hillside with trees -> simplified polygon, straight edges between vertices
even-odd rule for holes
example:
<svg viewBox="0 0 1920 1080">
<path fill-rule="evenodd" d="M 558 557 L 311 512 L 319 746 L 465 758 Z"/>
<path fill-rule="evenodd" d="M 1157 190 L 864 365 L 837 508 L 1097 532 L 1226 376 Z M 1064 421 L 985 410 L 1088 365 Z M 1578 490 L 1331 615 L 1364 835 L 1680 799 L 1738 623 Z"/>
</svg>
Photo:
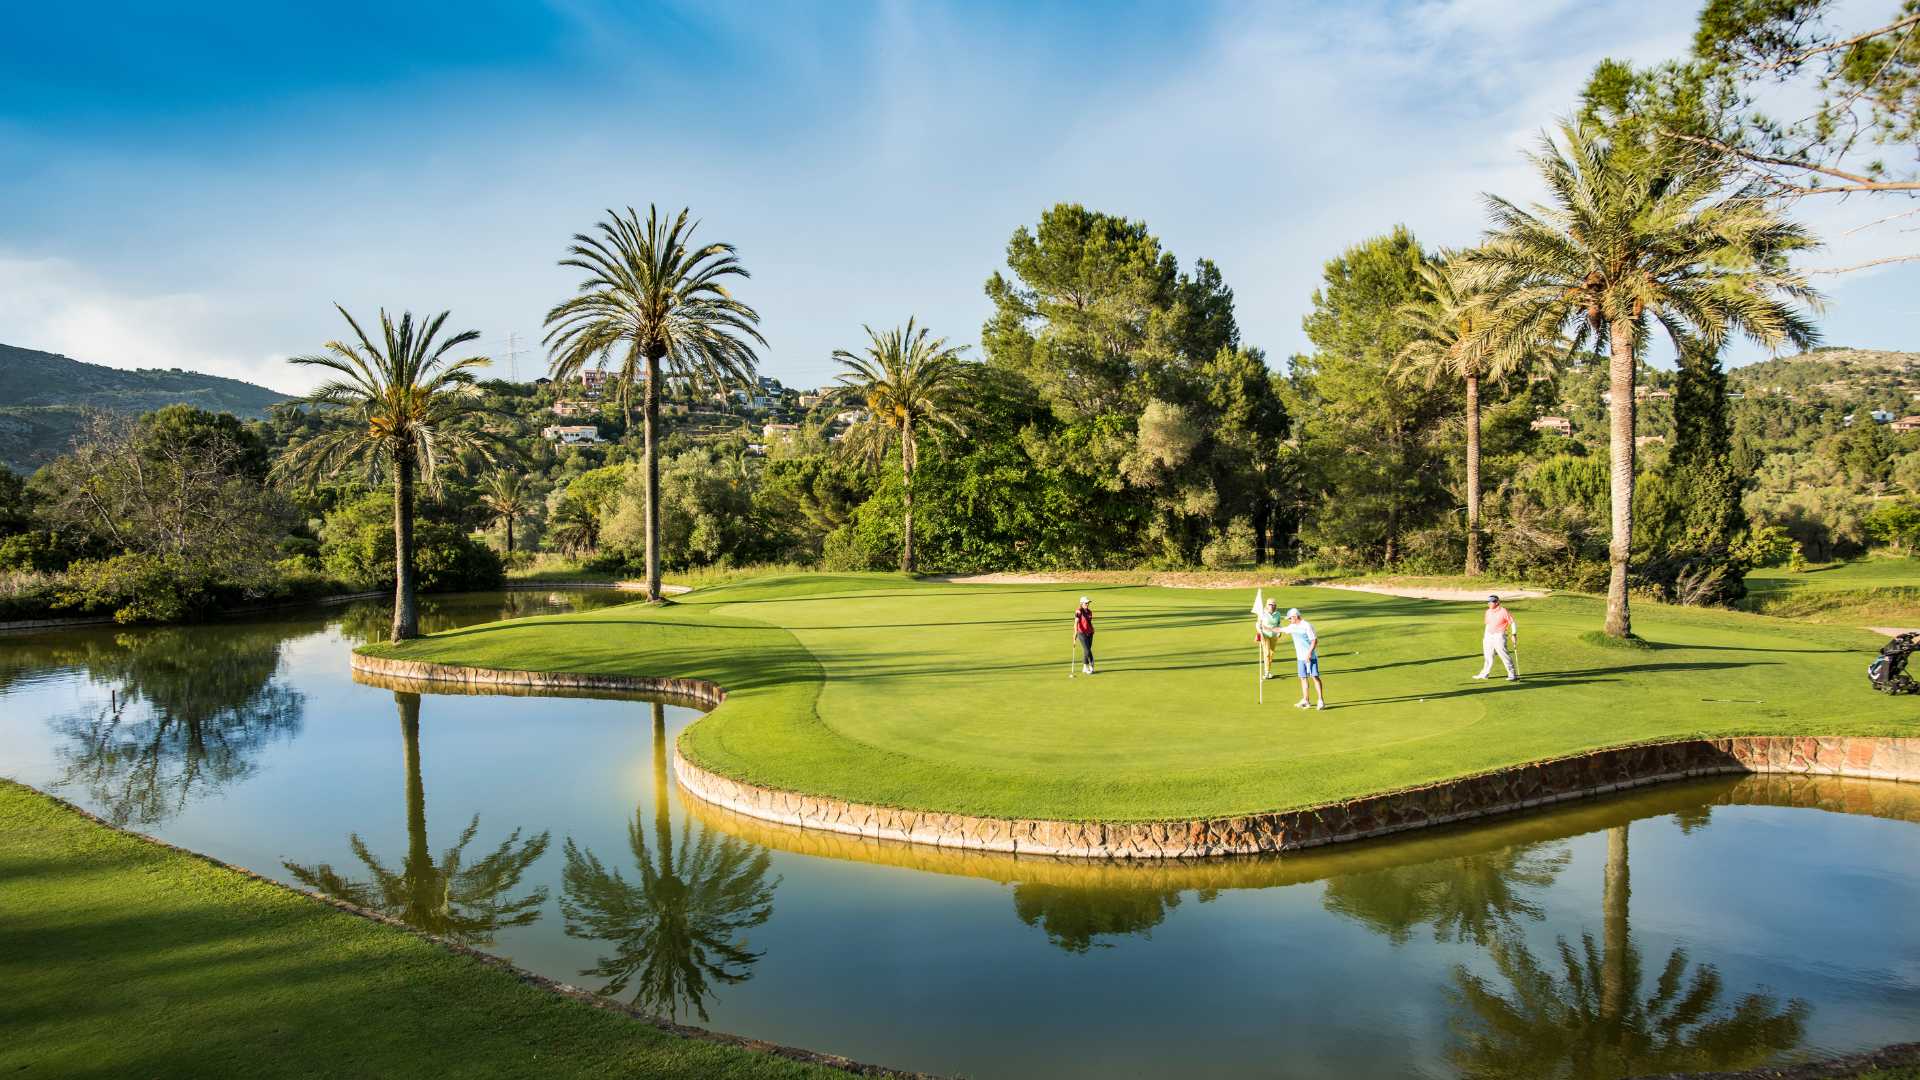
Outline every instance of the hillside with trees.
<svg viewBox="0 0 1920 1080">
<path fill-rule="evenodd" d="M 209 412 L 227 412 L 246 419 L 261 419 L 270 407 L 290 396 L 248 382 L 179 369 L 120 369 L 27 348 L 0 344 L 0 465 L 28 473 L 66 450 L 73 436 L 83 428 L 87 410 L 102 410 L 136 415 L 176 404 L 190 405 Z"/>
</svg>

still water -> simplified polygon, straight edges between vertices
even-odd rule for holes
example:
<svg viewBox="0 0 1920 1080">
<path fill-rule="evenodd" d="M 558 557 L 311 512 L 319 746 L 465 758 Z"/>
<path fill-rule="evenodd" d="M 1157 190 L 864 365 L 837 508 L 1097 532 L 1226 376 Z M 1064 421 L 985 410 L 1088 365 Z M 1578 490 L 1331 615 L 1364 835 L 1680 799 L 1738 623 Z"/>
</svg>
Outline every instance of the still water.
<svg viewBox="0 0 1920 1080">
<path fill-rule="evenodd" d="M 666 772 L 666 748 L 695 710 L 639 700 L 439 694 L 354 682 L 346 654 L 386 629 L 385 607 L 370 603 L 188 628 L 89 628 L 0 637 L 0 772 L 132 827 L 303 887 L 324 890 L 508 957 L 526 967 L 687 1022 L 901 1067 L 983 1076 L 1148 1075 L 1603 1077 L 1809 1059 L 1917 1037 L 1920 1015 L 1920 785 L 1748 778 L 1678 784 L 1475 827 L 1272 859 L 1129 867 L 937 851 L 771 827 L 680 800 Z M 617 594 L 570 590 L 432 598 L 423 621 L 431 629 L 626 601 Z"/>
</svg>

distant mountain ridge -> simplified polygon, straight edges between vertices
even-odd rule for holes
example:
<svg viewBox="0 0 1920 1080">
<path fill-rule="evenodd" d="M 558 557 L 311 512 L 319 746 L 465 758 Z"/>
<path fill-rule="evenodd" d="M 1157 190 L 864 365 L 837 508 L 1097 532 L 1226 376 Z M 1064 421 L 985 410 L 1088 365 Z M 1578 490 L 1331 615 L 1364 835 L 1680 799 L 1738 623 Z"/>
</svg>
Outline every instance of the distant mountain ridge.
<svg viewBox="0 0 1920 1080">
<path fill-rule="evenodd" d="M 1920 352 L 1859 349 L 1843 347 L 1822 347 L 1806 353 L 1771 358 L 1733 369 L 1728 373 L 1731 384 L 1737 388 L 1779 392 L 1814 389 L 1832 392 L 1869 385 L 1920 389 Z"/>
<path fill-rule="evenodd" d="M 120 369 L 75 360 L 59 354 L 0 344 L 0 463 L 20 471 L 30 471 L 64 452 L 87 410 L 142 413 L 173 404 L 186 404 L 214 412 L 228 412 L 248 419 L 262 418 L 269 407 L 292 396 L 244 381 L 178 369 Z"/>
</svg>

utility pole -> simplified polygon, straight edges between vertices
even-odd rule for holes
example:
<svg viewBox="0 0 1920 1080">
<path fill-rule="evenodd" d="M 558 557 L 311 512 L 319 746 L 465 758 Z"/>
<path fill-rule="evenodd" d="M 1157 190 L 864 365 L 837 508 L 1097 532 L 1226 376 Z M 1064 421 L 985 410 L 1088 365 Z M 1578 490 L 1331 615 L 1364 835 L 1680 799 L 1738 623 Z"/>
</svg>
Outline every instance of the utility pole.
<svg viewBox="0 0 1920 1080">
<path fill-rule="evenodd" d="M 510 373 L 510 380 L 516 383 L 519 382 L 517 371 L 517 358 L 520 351 L 517 332 L 509 332 L 506 350 Z"/>
</svg>

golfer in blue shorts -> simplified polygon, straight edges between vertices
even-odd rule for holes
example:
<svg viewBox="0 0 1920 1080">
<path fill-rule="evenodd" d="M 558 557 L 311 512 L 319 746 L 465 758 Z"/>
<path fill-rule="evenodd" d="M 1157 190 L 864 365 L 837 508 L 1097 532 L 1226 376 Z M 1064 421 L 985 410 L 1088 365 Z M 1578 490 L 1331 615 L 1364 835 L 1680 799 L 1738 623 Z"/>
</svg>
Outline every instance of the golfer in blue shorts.
<svg viewBox="0 0 1920 1080">
<path fill-rule="evenodd" d="M 1312 624 L 1304 619 L 1298 609 L 1289 609 L 1286 615 L 1286 624 L 1283 629 L 1292 637 L 1296 652 L 1297 672 L 1301 685 L 1302 697 L 1295 707 L 1300 708 L 1310 708 L 1308 694 L 1310 682 L 1318 697 L 1318 702 L 1310 707 L 1323 710 L 1326 704 L 1320 673 L 1316 634 Z"/>
</svg>

